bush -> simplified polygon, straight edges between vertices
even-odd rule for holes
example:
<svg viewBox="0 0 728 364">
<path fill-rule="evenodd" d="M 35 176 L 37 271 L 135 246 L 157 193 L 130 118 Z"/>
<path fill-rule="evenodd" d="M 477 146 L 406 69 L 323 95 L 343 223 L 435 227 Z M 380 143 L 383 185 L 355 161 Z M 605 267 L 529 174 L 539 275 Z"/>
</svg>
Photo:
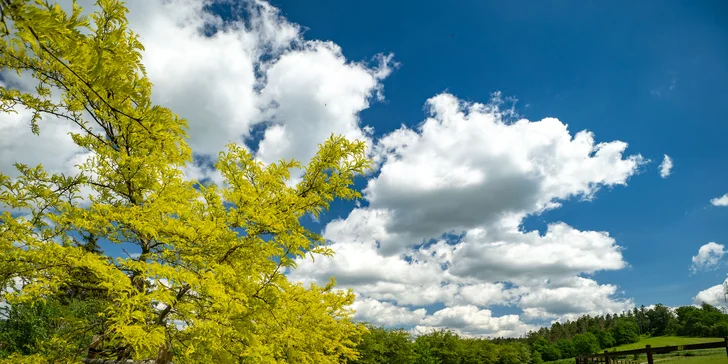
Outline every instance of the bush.
<svg viewBox="0 0 728 364">
<path fill-rule="evenodd" d="M 728 336 L 728 322 L 724 321 L 714 324 L 711 328 L 711 335 L 715 337 L 724 337 Z"/>
<path fill-rule="evenodd" d="M 577 355 L 585 355 L 592 354 L 598 352 L 600 348 L 598 340 L 594 334 L 590 333 L 580 334 L 574 336 L 573 340 L 575 350 Z"/>
<path fill-rule="evenodd" d="M 633 343 L 639 341 L 640 338 L 639 333 L 639 328 L 636 322 L 632 319 L 627 318 L 623 318 L 618 321 L 613 329 L 612 335 L 618 345 Z"/>
<path fill-rule="evenodd" d="M 562 340 L 557 341 L 556 346 L 559 350 L 561 354 L 561 358 L 571 358 L 576 356 L 576 351 L 574 345 L 574 343 L 570 340 L 564 339 L 560 339 Z"/>
<path fill-rule="evenodd" d="M 598 334 L 599 343 L 601 348 L 609 348 L 615 346 L 616 342 L 616 341 L 612 335 L 609 331 L 599 331 Z"/>
<path fill-rule="evenodd" d="M 532 355 L 532 364 L 543 364 L 544 362 L 541 355 L 538 351 L 534 351 Z"/>
</svg>

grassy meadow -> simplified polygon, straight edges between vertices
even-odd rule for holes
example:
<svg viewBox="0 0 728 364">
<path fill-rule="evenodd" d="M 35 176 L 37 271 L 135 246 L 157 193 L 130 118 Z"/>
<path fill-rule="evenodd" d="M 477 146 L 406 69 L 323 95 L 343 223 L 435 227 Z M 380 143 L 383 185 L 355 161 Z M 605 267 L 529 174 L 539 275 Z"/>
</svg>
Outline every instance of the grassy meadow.
<svg viewBox="0 0 728 364">
<path fill-rule="evenodd" d="M 728 357 L 724 348 L 713 349 L 682 351 L 659 355 L 654 356 L 655 363 L 668 364 L 728 364 Z M 609 349 L 609 352 L 630 350 L 643 348 L 647 345 L 654 347 L 695 344 L 720 341 L 724 338 L 678 337 L 680 336 L 661 336 L 657 337 L 647 337 L 635 343 L 618 346 Z M 575 359 L 573 358 L 547 362 L 549 364 L 575 364 Z M 645 353 L 638 356 L 639 363 L 646 363 L 647 361 Z"/>
<path fill-rule="evenodd" d="M 728 358 L 724 352 L 722 353 L 703 356 L 683 356 L 664 358 L 655 358 L 655 363 L 668 364 L 723 364 L 728 363 Z"/>
<path fill-rule="evenodd" d="M 658 347 L 693 344 L 712 342 L 723 341 L 723 338 L 712 338 L 690 337 L 668 336 L 660 336 L 654 337 L 645 338 L 635 343 L 627 344 L 615 347 L 609 349 L 609 351 L 620 351 L 638 349 L 644 348 L 647 345 L 651 345 L 651 347 Z"/>
</svg>

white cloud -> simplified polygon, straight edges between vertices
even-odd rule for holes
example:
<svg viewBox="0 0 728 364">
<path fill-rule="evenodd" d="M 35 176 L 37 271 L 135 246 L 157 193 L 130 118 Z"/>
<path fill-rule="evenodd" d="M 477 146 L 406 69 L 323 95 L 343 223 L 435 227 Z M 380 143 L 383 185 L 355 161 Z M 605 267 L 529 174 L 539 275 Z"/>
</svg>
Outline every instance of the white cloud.
<svg viewBox="0 0 728 364">
<path fill-rule="evenodd" d="M 337 220 L 330 223 L 324 233 L 326 239 L 336 241 L 330 246 L 337 254 L 333 257 L 319 257 L 314 261 L 300 260 L 297 269 L 288 273 L 293 280 L 323 284 L 331 276 L 336 276 L 339 286 L 354 289 L 362 298 L 389 302 L 387 308 L 375 320 L 401 322 L 397 307 L 409 306 L 420 307 L 441 303 L 449 307 L 472 305 L 482 307 L 497 305 L 514 305 L 524 309 L 524 313 L 539 307 L 544 308 L 542 317 L 528 317 L 532 319 L 558 319 L 577 316 L 584 313 L 610 313 L 619 312 L 632 305 L 631 301 L 614 298 L 617 286 L 597 284 L 594 280 L 576 277 L 580 270 L 593 271 L 604 269 L 618 269 L 625 264 L 612 239 L 602 233 L 592 232 L 578 232 L 567 226 L 560 226 L 555 230 L 564 229 L 583 236 L 576 238 L 565 233 L 560 239 L 547 235 L 549 243 L 541 243 L 537 232 L 530 233 L 531 243 L 543 246 L 544 250 L 530 248 L 519 251 L 518 243 L 501 243 L 500 247 L 507 255 L 497 252 L 484 256 L 483 275 L 476 269 L 476 274 L 453 274 L 468 263 L 456 260 L 464 247 L 475 243 L 467 237 L 455 245 L 442 240 L 428 246 L 413 250 L 402 256 L 382 255 L 375 242 L 386 233 L 382 228 L 387 219 L 368 210 L 354 210 L 347 220 Z M 565 253 L 564 257 L 545 257 L 543 264 L 528 269 L 521 265 L 518 254 L 510 254 L 509 246 L 529 260 L 545 253 L 556 255 Z M 593 260 L 588 256 L 590 243 L 598 254 L 601 248 L 604 261 Z M 581 265 L 569 266 L 568 262 L 581 260 Z M 530 234 L 512 238 L 522 239 Z M 556 243 L 561 239 L 565 242 L 561 245 Z M 592 236 L 597 243 L 589 241 Z M 385 317 L 390 312 L 394 317 Z"/>
<path fill-rule="evenodd" d="M 615 299 L 614 297 L 617 293 L 617 287 L 613 285 L 599 285 L 595 280 L 579 277 L 572 277 L 560 282 L 545 284 L 539 288 L 532 288 L 522 296 L 518 304 L 524 308 L 524 313 L 528 316 L 539 319 L 555 319 L 559 321 L 572 320 L 583 314 L 611 314 L 620 313 L 634 306 L 633 300 L 627 299 Z"/>
<path fill-rule="evenodd" d="M 512 289 L 508 289 L 506 285 L 502 282 L 479 282 L 477 283 L 462 285 L 457 291 L 450 302 L 461 305 L 474 305 L 486 307 L 493 305 L 505 305 L 512 304 L 518 297 L 518 290 Z"/>
<path fill-rule="evenodd" d="M 471 276 L 483 279 L 506 280 L 521 282 L 525 279 L 544 277 L 565 277 L 602 270 L 617 270 L 625 266 L 620 249 L 607 232 L 579 231 L 563 223 L 555 223 L 548 226 L 546 234 L 542 236 L 536 231 L 525 233 L 516 230 L 508 231 L 497 231 L 494 235 L 483 229 L 475 229 L 468 232 L 461 243 L 462 247 L 454 254 L 452 273 L 461 276 Z"/>
<path fill-rule="evenodd" d="M 259 115 L 254 88 L 256 84 L 255 66 L 261 49 L 269 46 L 266 42 L 269 36 L 263 30 L 246 27 L 241 24 L 233 24 L 210 37 L 201 33 L 207 23 L 222 28 L 222 20 L 205 11 L 201 1 L 145 1 L 130 3 L 130 27 L 140 34 L 140 39 L 145 46 L 143 60 L 150 79 L 154 85 L 153 101 L 168 107 L 189 121 L 190 144 L 196 153 L 215 154 L 228 142 L 239 142 L 247 135 L 253 121 Z M 253 14 L 260 17 L 270 16 L 264 10 L 255 6 Z"/>
<path fill-rule="evenodd" d="M 721 207 L 728 206 L 728 193 L 720 197 L 714 198 L 710 200 L 711 204 L 715 206 L 719 206 Z"/>
<path fill-rule="evenodd" d="M 13 177 L 18 175 L 14 163 L 22 163 L 33 167 L 42 163 L 46 170 L 59 173 L 69 173 L 73 171 L 77 155 L 83 151 L 75 145 L 68 134 L 74 132 L 80 132 L 79 128 L 66 121 L 53 117 L 44 118 L 39 124 L 40 130 L 40 136 L 31 133 L 30 122 L 33 113 L 24 108 L 15 107 L 16 113 L 0 113 L 0 165 L 0 173 Z M 0 79 L 0 86 L 27 90 L 34 87 L 26 75 L 20 79 L 15 73 L 3 72 Z"/>
<path fill-rule="evenodd" d="M 251 128 L 259 124 L 264 130 L 256 156 L 266 162 L 294 158 L 305 161 L 312 157 L 318 145 L 333 132 L 353 138 L 367 139 L 357 114 L 369 106 L 369 100 L 381 93 L 381 80 L 388 75 L 392 58 L 381 56 L 378 65 L 370 69 L 366 64 L 348 62 L 335 43 L 304 39 L 298 26 L 281 17 L 277 9 L 264 2 L 250 1 L 245 3 L 247 18 L 226 23 L 202 9 L 206 2 L 185 0 L 166 2 L 154 1 L 133 3 L 131 26 L 139 32 L 146 49 L 144 60 L 155 89 L 156 101 L 167 106 L 190 121 L 191 146 L 196 153 L 215 155 L 229 141 L 241 143 L 251 136 Z M 204 36 L 201 30 L 212 25 L 219 29 L 213 37 Z"/>
<path fill-rule="evenodd" d="M 376 55 L 376 65 L 348 61 L 335 43 L 304 39 L 299 25 L 288 22 L 275 7 L 261 1 L 251 0 L 235 5 L 245 9 L 246 19 L 222 19 L 208 11 L 209 0 L 155 0 L 128 2 L 130 28 L 136 32 L 145 46 L 143 60 L 153 87 L 153 102 L 169 107 L 189 122 L 190 145 L 195 153 L 214 157 L 230 142 L 243 143 L 258 135 L 251 134 L 255 126 L 262 134 L 256 156 L 266 162 L 294 158 L 306 162 L 313 156 L 319 144 L 332 133 L 368 140 L 368 128 L 360 124 L 358 113 L 369 106 L 370 100 L 382 98 L 382 80 L 391 72 L 392 56 Z M 31 135 L 28 124 L 29 117 L 26 113 L 13 117 L 2 115 L 1 132 L 4 137 L 0 144 L 0 173 L 12 173 L 11 163 L 20 160 L 32 165 L 42 163 L 55 171 L 68 171 L 68 161 L 79 151 L 66 134 L 71 127 L 66 123 L 56 123 L 51 119 L 41 122 L 41 138 Z M 213 170 L 199 166 L 188 166 L 187 176 L 217 180 Z M 95 9 L 93 0 L 79 1 L 87 13 Z M 71 1 L 58 1 L 66 10 L 70 9 Z M 208 36 L 214 28 L 214 35 Z"/>
<path fill-rule="evenodd" d="M 445 243 L 441 242 L 411 254 L 408 261 L 402 257 L 381 255 L 377 248 L 377 241 L 383 232 L 383 225 L 386 221 L 386 216 L 368 213 L 372 210 L 354 210 L 347 220 L 340 220 L 329 223 L 324 232 L 324 238 L 335 242 L 330 246 L 337 254 L 333 257 L 317 257 L 314 261 L 307 259 L 299 261 L 295 270 L 289 272 L 290 278 L 299 281 L 324 283 L 332 276 L 336 277 L 338 285 L 353 289 L 360 294 L 379 300 L 393 301 L 400 305 L 427 305 L 451 299 L 456 292 L 458 279 L 443 271 L 442 266 L 451 262 L 452 248 Z"/>
<path fill-rule="evenodd" d="M 369 298 L 359 298 L 353 306 L 357 312 L 355 318 L 375 324 L 390 327 L 411 327 L 411 332 L 416 335 L 422 334 L 434 330 L 449 329 L 467 337 L 478 336 L 487 336 L 494 337 L 503 336 L 510 337 L 523 335 L 535 327 L 521 321 L 519 315 L 513 315 L 493 316 L 490 309 L 481 309 L 473 305 L 462 305 L 444 308 L 427 315 L 427 311 L 422 308 L 413 310 L 409 308 L 396 305 L 390 302 L 383 302 Z"/>
<path fill-rule="evenodd" d="M 693 299 L 693 304 L 697 305 L 701 305 L 702 303 L 706 303 L 714 306 L 728 308 L 728 304 L 726 300 L 728 296 L 725 287 L 728 286 L 728 279 L 726 279 L 723 284 L 716 285 L 704 290 L 700 291 Z"/>
<path fill-rule="evenodd" d="M 356 311 L 355 319 L 372 323 L 371 324 L 392 327 L 396 326 L 413 325 L 422 322 L 426 315 L 426 310 L 422 308 L 413 311 L 405 307 L 397 306 L 389 302 L 381 302 L 377 300 L 369 298 L 360 298 L 355 301 L 353 307 Z"/>
<path fill-rule="evenodd" d="M 490 227 L 506 224 L 516 228 L 524 216 L 560 206 L 559 202 L 573 197 L 592 198 L 601 187 L 625 184 L 643 162 L 641 155 L 622 156 L 628 144 L 620 141 L 595 143 L 593 134 L 583 130 L 572 136 L 565 124 L 553 118 L 533 122 L 524 119 L 511 123 L 503 121 L 501 111 L 492 105 L 466 104 L 448 94 L 441 94 L 427 101 L 430 116 L 415 130 L 403 127 L 382 138 L 377 145 L 377 160 L 381 163 L 380 174 L 370 180 L 364 192 L 371 208 L 388 210 L 392 217 L 387 226 L 388 231 L 398 234 L 403 238 L 381 241 L 385 253 L 401 252 L 406 246 L 449 231 L 459 232 L 478 227 Z"/>
<path fill-rule="evenodd" d="M 669 177 L 671 173 L 673 166 L 673 161 L 669 156 L 665 154 L 663 160 L 659 166 L 660 170 L 660 175 L 662 179 Z"/>
<path fill-rule="evenodd" d="M 724 245 L 713 242 L 710 242 L 700 247 L 697 255 L 692 257 L 692 262 L 691 271 L 694 272 L 701 270 L 709 270 L 717 268 L 722 258 L 726 252 Z"/>
<path fill-rule="evenodd" d="M 358 113 L 369 106 L 369 97 L 378 90 L 380 80 L 388 75 L 390 58 L 384 57 L 377 68 L 371 69 L 355 63 L 347 63 L 338 46 L 330 42 L 308 42 L 305 49 L 285 54 L 266 71 L 266 84 L 261 93 L 259 102 L 266 107 L 261 119 L 277 124 L 266 131 L 264 140 L 260 144 L 258 155 L 264 162 L 272 162 L 285 158 L 311 158 L 316 151 L 317 144 L 326 139 L 331 133 L 340 134 L 352 139 L 369 140 L 369 136 L 359 125 Z"/>
<path fill-rule="evenodd" d="M 411 331 L 416 332 L 425 332 L 433 330 L 446 329 L 452 329 L 458 333 L 465 336 L 512 337 L 524 335 L 530 330 L 534 329 L 534 327 L 524 323 L 520 320 L 519 316 L 514 314 L 497 317 L 492 316 L 492 311 L 487 309 L 481 309 L 472 305 L 463 306 L 447 307 L 434 313 L 423 320 L 422 325 L 418 325 Z"/>
<path fill-rule="evenodd" d="M 372 150 L 380 172 L 369 180 L 364 194 L 370 205 L 354 209 L 347 218 L 331 221 L 323 232 L 337 254 L 333 257 L 299 262 L 298 269 L 289 273 L 293 280 L 324 282 L 333 274 L 342 286 L 354 289 L 363 299 L 388 302 L 380 311 L 382 321 L 402 322 L 402 312 L 415 312 L 410 309 L 441 303 L 446 308 L 426 315 L 414 331 L 447 326 L 465 334 L 518 336 L 529 325 L 514 314 L 495 318 L 487 307 L 502 305 L 519 307 L 525 320 L 565 320 L 583 314 L 616 313 L 632 307 L 633 301 L 619 297 L 617 287 L 580 276 L 604 270 L 617 270 L 626 266 L 619 245 L 607 232 L 580 231 L 562 222 L 550 223 L 544 233 L 523 230 L 521 224 L 525 216 L 560 207 L 560 202 L 572 198 L 592 199 L 600 188 L 625 184 L 644 162 L 640 155 L 624 156 L 627 144 L 619 141 L 596 143 L 592 134 L 586 130 L 572 135 L 565 124 L 556 119 L 507 121 L 505 116 L 513 116 L 512 110 L 501 111 L 496 105 L 466 104 L 445 93 L 427 101 L 431 115 L 416 130 L 403 127 L 381 138 Z"/>
</svg>

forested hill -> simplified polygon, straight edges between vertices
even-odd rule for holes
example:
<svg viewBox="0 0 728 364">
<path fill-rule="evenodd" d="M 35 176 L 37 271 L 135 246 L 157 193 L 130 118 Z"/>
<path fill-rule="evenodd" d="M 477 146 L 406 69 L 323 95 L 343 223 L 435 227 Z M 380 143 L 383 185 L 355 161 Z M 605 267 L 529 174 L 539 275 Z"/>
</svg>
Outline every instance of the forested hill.
<svg viewBox="0 0 728 364">
<path fill-rule="evenodd" d="M 639 341 L 640 337 L 645 335 L 654 336 L 671 335 L 705 337 L 721 337 L 728 336 L 728 316 L 716 307 L 706 304 L 700 307 L 690 306 L 683 306 L 673 310 L 661 304 L 647 308 L 643 306 L 618 315 L 590 316 L 583 316 L 574 321 L 568 321 L 564 323 L 555 322 L 550 328 L 543 328 L 535 332 L 530 332 L 525 339 L 533 350 L 540 352 L 545 361 L 571 357 L 583 353 L 591 352 L 615 346 Z M 572 346 L 583 341 L 589 342 L 576 349 Z"/>
<path fill-rule="evenodd" d="M 685 306 L 674 309 L 659 304 L 649 307 L 643 306 L 621 314 L 597 316 L 586 315 L 572 321 L 557 322 L 519 338 L 464 338 L 449 330 L 441 330 L 414 337 L 404 330 L 389 330 L 372 326 L 358 347 L 360 358 L 354 363 L 410 363 L 473 364 L 477 363 L 496 364 L 538 363 L 594 353 L 619 345 L 637 342 L 641 337 L 671 335 L 702 337 L 728 337 L 728 316 L 716 307 L 706 304 L 699 307 Z"/>
</svg>

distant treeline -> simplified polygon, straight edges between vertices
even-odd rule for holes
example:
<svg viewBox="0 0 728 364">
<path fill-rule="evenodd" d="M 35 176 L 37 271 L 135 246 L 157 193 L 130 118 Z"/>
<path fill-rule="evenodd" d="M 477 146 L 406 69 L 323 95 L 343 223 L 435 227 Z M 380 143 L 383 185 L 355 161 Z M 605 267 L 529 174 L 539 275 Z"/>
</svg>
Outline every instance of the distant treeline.
<svg viewBox="0 0 728 364">
<path fill-rule="evenodd" d="M 375 364 L 386 363 L 409 364 L 478 364 L 482 363 L 493 364 L 518 364 L 531 362 L 531 351 L 524 339 L 512 339 L 496 343 L 496 340 L 464 338 L 448 330 L 436 331 L 421 335 L 414 338 L 405 330 L 389 330 L 378 327 L 369 327 L 369 333 L 364 336 L 358 347 L 360 358 L 352 362 L 358 364 Z"/>
<path fill-rule="evenodd" d="M 659 303 L 651 308 L 641 307 L 621 314 L 597 316 L 585 315 L 573 321 L 557 322 L 550 327 L 531 332 L 520 338 L 468 338 L 460 336 L 449 330 L 436 331 L 414 337 L 402 329 L 391 330 L 378 327 L 369 327 L 369 331 L 358 346 L 360 357 L 354 363 L 364 364 L 385 363 L 420 364 L 534 364 L 598 352 L 619 345 L 637 342 L 644 336 L 676 335 L 702 337 L 728 337 L 728 316 L 715 307 L 707 304 L 700 307 L 684 306 L 673 310 Z"/>
<path fill-rule="evenodd" d="M 543 359 L 547 361 L 573 357 L 577 355 L 594 353 L 600 350 L 615 346 L 639 341 L 641 336 L 656 336 L 671 335 L 705 337 L 721 337 L 728 336 L 728 316 L 715 307 L 704 303 L 701 307 L 683 306 L 673 310 L 661 304 L 650 308 L 642 307 L 617 315 L 591 316 L 583 316 L 574 321 L 563 323 L 554 323 L 551 327 L 528 333 L 526 340 L 533 351 L 538 351 Z"/>
</svg>

